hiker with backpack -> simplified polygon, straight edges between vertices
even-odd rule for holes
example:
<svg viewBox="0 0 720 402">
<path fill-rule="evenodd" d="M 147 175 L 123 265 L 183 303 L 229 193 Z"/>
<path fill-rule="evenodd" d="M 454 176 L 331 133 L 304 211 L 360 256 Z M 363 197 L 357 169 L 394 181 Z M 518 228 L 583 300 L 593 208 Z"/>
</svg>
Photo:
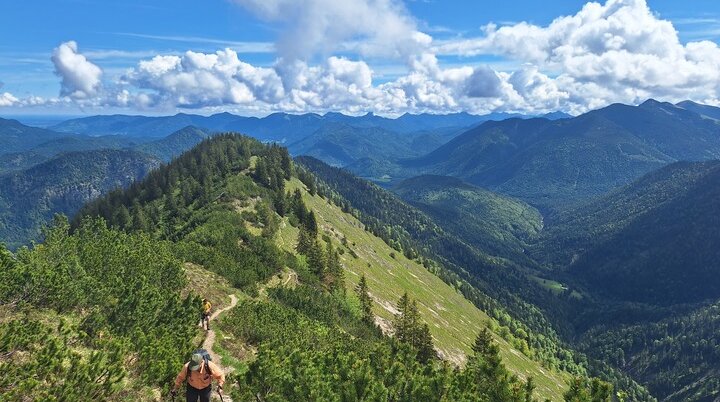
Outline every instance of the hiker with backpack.
<svg viewBox="0 0 720 402">
<path fill-rule="evenodd" d="M 215 364 L 211 360 L 209 353 L 204 349 L 199 349 L 193 353 L 189 362 L 185 363 L 176 378 L 174 387 L 170 394 L 174 397 L 183 382 L 187 382 L 186 393 L 186 402 L 192 402 L 209 402 L 212 389 L 212 380 L 215 379 L 218 385 L 218 392 L 221 397 L 225 378 L 223 371 Z"/>
<path fill-rule="evenodd" d="M 201 321 L 201 325 L 206 331 L 209 330 L 209 326 L 210 314 L 212 306 L 212 304 L 207 299 L 203 299 L 202 304 Z"/>
</svg>

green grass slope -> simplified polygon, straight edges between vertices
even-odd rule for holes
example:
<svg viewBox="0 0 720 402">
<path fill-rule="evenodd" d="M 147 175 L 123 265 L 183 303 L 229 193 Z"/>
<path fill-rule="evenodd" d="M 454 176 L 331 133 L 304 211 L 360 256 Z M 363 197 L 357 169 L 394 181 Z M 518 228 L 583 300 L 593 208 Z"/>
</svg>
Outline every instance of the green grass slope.
<svg viewBox="0 0 720 402">
<path fill-rule="evenodd" d="M 463 363 L 477 332 L 490 321 L 495 328 L 500 326 L 461 295 L 458 291 L 445 283 L 415 260 L 410 260 L 390 247 L 381 239 L 366 231 L 363 224 L 354 217 L 321 197 L 308 194 L 303 184 L 294 179 L 288 186 L 290 190 L 297 188 L 303 189 L 303 200 L 317 216 L 322 231 L 332 239 L 340 249 L 346 250 L 341 257 L 347 273 L 347 288 L 353 290 L 362 275 L 366 276 L 370 290 L 376 302 L 374 311 L 385 326 L 391 321 L 397 300 L 405 291 L 412 298 L 418 301 L 422 317 L 428 322 L 437 347 L 445 359 L 458 364 Z M 538 386 L 538 395 L 553 400 L 562 400 L 562 392 L 567 386 L 567 375 L 544 368 L 537 362 L 524 355 L 496 334 L 496 339 L 501 346 L 501 354 L 505 363 L 510 370 L 522 377 L 533 376 Z M 294 250 L 297 237 L 297 229 L 286 223 L 279 232 L 279 245 L 289 251 Z"/>
</svg>

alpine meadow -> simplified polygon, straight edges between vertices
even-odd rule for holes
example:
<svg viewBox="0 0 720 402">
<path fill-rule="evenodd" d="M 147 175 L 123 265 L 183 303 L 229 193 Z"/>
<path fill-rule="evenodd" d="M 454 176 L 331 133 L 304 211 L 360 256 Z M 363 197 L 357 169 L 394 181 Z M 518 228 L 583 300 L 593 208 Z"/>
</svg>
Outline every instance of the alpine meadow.
<svg viewBox="0 0 720 402">
<path fill-rule="evenodd" d="M 714 1 L 602 0 L 490 3 L 467 0 L 297 0 L 119 1 L 40 0 L 0 4 L 0 223 L 0 402 L 182 401 L 199 402 L 720 402 L 720 34 L 720 4 Z"/>
</svg>

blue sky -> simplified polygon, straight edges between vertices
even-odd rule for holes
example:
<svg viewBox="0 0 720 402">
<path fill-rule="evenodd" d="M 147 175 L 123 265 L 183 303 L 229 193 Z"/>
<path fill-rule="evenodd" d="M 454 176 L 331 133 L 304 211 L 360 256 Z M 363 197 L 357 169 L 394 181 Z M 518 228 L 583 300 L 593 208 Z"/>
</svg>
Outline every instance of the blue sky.
<svg viewBox="0 0 720 402">
<path fill-rule="evenodd" d="M 720 63 L 720 51 L 692 43 L 717 43 L 720 36 L 720 2 L 707 0 L 684 2 L 665 0 L 613 0 L 599 3 L 597 13 L 587 8 L 585 1 L 442 1 L 348 0 L 338 7 L 328 0 L 198 0 L 150 1 L 31 0 L 3 3 L 0 31 L 0 114 L 170 113 L 180 111 L 211 113 L 225 110 L 246 114 L 263 114 L 278 110 L 295 112 L 336 110 L 349 113 L 456 112 L 524 111 L 537 112 L 557 109 L 576 113 L 616 101 L 630 103 L 652 96 L 673 101 L 688 98 L 713 104 L 718 98 L 716 77 L 697 80 Z M 581 15 L 593 24 L 590 34 L 572 23 L 551 25 L 559 17 Z M 637 22 L 646 31 L 638 37 L 631 28 L 619 32 L 616 20 Z M 665 82 L 664 64 L 685 75 Z M 633 76 L 633 71 L 646 65 L 651 72 Z M 678 39 L 678 46 L 665 48 L 662 43 Z M 662 24 L 669 20 L 677 38 Z M 537 38 L 540 31 L 543 42 L 523 45 Z M 232 52 L 211 60 L 227 48 Z M 574 35 L 582 38 L 563 43 Z M 654 47 L 643 44 L 658 40 Z"/>
</svg>

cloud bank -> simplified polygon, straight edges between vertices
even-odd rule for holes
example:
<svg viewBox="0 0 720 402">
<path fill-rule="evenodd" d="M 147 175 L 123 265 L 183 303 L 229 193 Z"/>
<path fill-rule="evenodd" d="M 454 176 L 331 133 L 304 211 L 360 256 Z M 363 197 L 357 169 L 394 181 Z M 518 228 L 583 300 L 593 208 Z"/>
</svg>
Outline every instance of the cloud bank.
<svg viewBox="0 0 720 402">
<path fill-rule="evenodd" d="M 308 112 L 340 111 L 351 113 L 372 112 L 391 115 L 407 112 L 427 112 L 442 113 L 464 111 L 480 114 L 495 111 L 538 113 L 559 110 L 577 114 L 615 102 L 638 103 L 650 97 L 671 101 L 689 99 L 717 105 L 720 88 L 720 48 L 712 41 L 681 43 L 671 22 L 659 18 L 649 8 L 645 0 L 608 0 L 604 3 L 589 2 L 574 15 L 559 17 L 546 26 L 521 23 L 499 27 L 490 23 L 475 37 L 438 41 L 419 31 L 415 20 L 398 0 L 351 0 L 340 2 L 329 0 L 231 0 L 263 20 L 282 27 L 276 46 L 278 59 L 270 66 L 255 66 L 244 61 L 229 47 L 210 54 L 188 51 L 181 55 L 158 55 L 139 62 L 115 82 L 102 82 L 103 70 L 80 53 L 75 42 L 62 43 L 51 56 L 61 83 L 60 98 L 82 105 L 109 105 L 141 109 L 221 109 L 262 113 L 275 111 Z M 444 68 L 438 57 L 471 57 L 490 55 L 512 62 L 516 67 L 504 71 L 480 64 Z M 404 66 L 407 72 L 381 81 L 372 69 L 373 61 L 390 59 Z M 0 96 L 0 105 L 29 104 L 6 93 Z"/>
</svg>

